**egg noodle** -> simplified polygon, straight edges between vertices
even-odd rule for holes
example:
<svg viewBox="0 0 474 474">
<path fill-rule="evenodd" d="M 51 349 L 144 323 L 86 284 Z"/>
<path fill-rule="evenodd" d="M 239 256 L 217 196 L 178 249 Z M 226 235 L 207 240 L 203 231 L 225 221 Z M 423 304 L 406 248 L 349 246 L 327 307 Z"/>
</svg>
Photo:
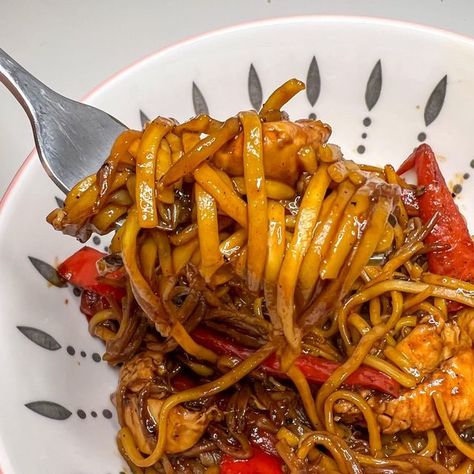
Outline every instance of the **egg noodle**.
<svg viewBox="0 0 474 474">
<path fill-rule="evenodd" d="M 290 121 L 281 107 L 305 86 L 293 78 L 274 91 L 259 112 L 245 111 L 222 122 L 203 114 L 183 123 L 160 117 L 146 124 L 143 131 L 128 130 L 118 137 L 101 170 L 77 183 L 65 199 L 64 207 L 54 210 L 47 218 L 54 228 L 85 242 L 93 233 L 114 233 L 108 254 L 98 262 L 101 283 L 124 289 L 123 299 L 106 298 L 89 321 L 89 333 L 105 341 L 105 360 L 121 369 L 114 400 L 121 428 L 117 437 L 118 447 L 133 473 L 149 474 L 178 472 L 201 473 L 275 472 L 348 473 L 474 473 L 474 447 L 468 443 L 473 410 L 460 406 L 473 388 L 470 310 L 474 305 L 474 284 L 430 273 L 426 256 L 435 249 L 424 241 L 436 224 L 439 214 L 424 222 L 403 196 L 416 196 L 423 191 L 401 178 L 390 164 L 382 168 L 345 160 L 339 147 L 328 143 L 331 127 L 317 120 Z M 236 460 L 257 462 L 256 453 L 278 470 L 231 470 Z M 448 306 L 457 303 L 461 309 L 453 318 Z"/>
</svg>

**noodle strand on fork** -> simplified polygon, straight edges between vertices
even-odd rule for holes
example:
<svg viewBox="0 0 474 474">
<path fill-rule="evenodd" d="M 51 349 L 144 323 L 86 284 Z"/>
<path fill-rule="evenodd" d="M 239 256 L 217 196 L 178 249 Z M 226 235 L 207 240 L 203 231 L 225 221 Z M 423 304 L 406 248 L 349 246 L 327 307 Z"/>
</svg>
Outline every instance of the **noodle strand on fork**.
<svg viewBox="0 0 474 474">
<path fill-rule="evenodd" d="M 248 284 L 250 291 L 258 291 L 261 285 L 261 281 L 264 273 L 267 249 L 267 234 L 268 226 L 267 203 L 263 158 L 263 144 L 262 129 L 259 117 L 255 112 L 244 112 L 239 115 L 243 127 L 244 143 L 243 159 L 244 167 L 244 175 L 247 197 L 248 223 Z"/>
<path fill-rule="evenodd" d="M 305 254 L 311 242 L 313 229 L 315 225 L 330 181 L 326 166 L 322 164 L 312 177 L 304 194 L 299 211 L 292 240 L 283 260 L 280 271 L 277 290 L 277 313 L 281 321 L 283 332 L 289 344 L 296 350 L 299 346 L 301 336 L 295 327 L 294 314 L 294 296 L 299 270 Z"/>
</svg>

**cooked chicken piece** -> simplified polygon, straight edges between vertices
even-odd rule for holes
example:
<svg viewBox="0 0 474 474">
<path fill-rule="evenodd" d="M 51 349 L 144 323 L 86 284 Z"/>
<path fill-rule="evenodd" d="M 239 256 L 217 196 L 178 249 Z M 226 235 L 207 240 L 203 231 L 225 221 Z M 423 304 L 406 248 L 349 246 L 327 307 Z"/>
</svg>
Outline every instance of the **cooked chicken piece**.
<svg viewBox="0 0 474 474">
<path fill-rule="evenodd" d="M 265 176 L 292 185 L 296 182 L 300 173 L 300 165 L 297 159 L 297 153 L 304 146 L 308 145 L 316 148 L 327 141 L 331 133 L 330 127 L 320 121 L 308 120 L 303 120 L 295 122 L 283 121 L 262 123 L 263 137 L 263 149 Z M 233 176 L 243 176 L 243 134 L 241 133 L 233 140 L 223 147 L 214 155 L 213 160 L 217 166 Z"/>
<path fill-rule="evenodd" d="M 397 349 L 410 359 L 413 365 L 425 378 L 415 389 L 406 391 L 399 398 L 387 400 L 385 396 L 374 396 L 365 391 L 361 393 L 375 412 L 383 432 L 388 434 L 408 429 L 417 432 L 433 429 L 441 425 L 431 395 L 436 390 L 441 392 L 449 416 L 452 423 L 474 419 L 474 353 L 471 336 L 474 332 L 473 311 L 460 312 L 457 322 L 438 323 L 430 320 L 415 327 L 410 334 L 397 344 Z M 334 406 L 335 413 L 348 422 L 355 422 L 361 419 L 361 415 L 355 406 L 345 401 L 340 401 Z"/>
<path fill-rule="evenodd" d="M 470 337 L 471 345 L 474 340 L 474 309 L 468 308 L 458 312 L 456 321 L 458 326 L 462 329 L 466 336 Z"/>
<path fill-rule="evenodd" d="M 473 349 L 467 349 L 443 363 L 440 369 L 435 371 L 427 380 L 412 390 L 406 392 L 397 399 L 384 401 L 377 397 L 370 399 L 369 403 L 378 415 L 378 420 L 384 433 L 395 433 L 402 430 L 409 429 L 415 432 L 425 431 L 439 427 L 440 423 L 434 403 L 430 395 L 435 391 L 441 392 L 450 419 L 452 423 L 469 420 L 474 418 L 474 368 L 474 353 Z"/>
<path fill-rule="evenodd" d="M 165 450 L 167 454 L 173 454 L 185 451 L 195 445 L 203 435 L 211 421 L 221 418 L 221 412 L 214 406 L 213 406 L 204 411 L 191 411 L 179 405 L 171 410 L 168 418 Z M 138 448 L 143 454 L 149 454 L 153 451 L 156 442 L 151 434 L 148 436 L 145 435 L 145 429 L 142 427 L 138 413 L 138 395 L 130 395 L 125 399 L 124 408 L 124 420 L 125 424 L 131 431 Z M 161 408 L 165 400 L 150 398 L 147 402 L 147 406 L 148 412 L 155 426 L 158 420 Z"/>
<path fill-rule="evenodd" d="M 426 381 L 420 384 L 414 390 L 408 390 L 396 399 L 387 400 L 385 396 L 379 396 L 369 395 L 367 391 L 361 393 L 372 408 L 376 415 L 383 432 L 389 434 L 409 429 L 415 432 L 422 432 L 439 427 L 440 423 L 434 403 L 430 395 L 435 391 L 440 391 L 444 400 L 448 414 L 452 423 L 474 419 L 474 372 L 472 368 L 474 364 L 474 353 L 473 349 L 466 349 L 442 364 L 441 368 L 432 373 Z M 334 413 L 348 423 L 356 423 L 361 420 L 361 415 L 357 408 L 349 402 L 341 400 L 334 405 Z"/>
<path fill-rule="evenodd" d="M 130 391 L 135 393 L 139 391 L 149 382 L 158 375 L 163 375 L 166 371 L 163 357 L 159 352 L 141 352 L 135 356 L 122 366 L 119 377 L 121 386 L 125 386 Z"/>
<path fill-rule="evenodd" d="M 339 419 L 343 419 L 344 423 L 351 424 L 358 424 L 361 420 L 361 414 L 357 407 L 354 404 L 347 400 L 342 399 L 335 402 L 333 409 L 336 421 L 339 421 Z M 358 392 L 367 402 L 374 397 L 373 391 L 368 389 L 361 388 Z"/>
<path fill-rule="evenodd" d="M 440 363 L 448 359 L 461 350 L 471 347 L 471 340 L 457 324 L 453 322 L 444 323 L 444 322 L 439 323 L 430 319 L 425 323 L 417 325 L 408 335 L 397 344 L 396 348 L 409 359 L 422 376 L 429 374 L 440 365 Z"/>
</svg>

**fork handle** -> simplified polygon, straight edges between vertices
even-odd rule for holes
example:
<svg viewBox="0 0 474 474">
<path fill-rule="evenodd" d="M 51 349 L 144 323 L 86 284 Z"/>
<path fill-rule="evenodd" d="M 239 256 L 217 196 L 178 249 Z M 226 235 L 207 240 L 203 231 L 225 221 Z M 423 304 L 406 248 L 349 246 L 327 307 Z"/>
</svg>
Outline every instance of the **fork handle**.
<svg viewBox="0 0 474 474">
<path fill-rule="evenodd" d="M 26 70 L 3 50 L 0 47 L 0 80 L 10 91 L 26 111 L 32 123 L 35 118 L 48 103 L 52 104 L 53 96 L 58 95 Z"/>
</svg>

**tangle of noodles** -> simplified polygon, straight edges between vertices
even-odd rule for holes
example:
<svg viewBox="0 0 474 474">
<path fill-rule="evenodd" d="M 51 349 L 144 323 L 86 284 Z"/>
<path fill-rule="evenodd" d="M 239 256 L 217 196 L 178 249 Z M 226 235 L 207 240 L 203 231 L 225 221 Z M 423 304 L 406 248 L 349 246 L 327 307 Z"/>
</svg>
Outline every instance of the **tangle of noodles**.
<svg viewBox="0 0 474 474">
<path fill-rule="evenodd" d="M 63 206 L 50 213 L 47 220 L 57 229 L 84 242 L 94 233 L 114 233 L 108 254 L 97 261 L 98 282 L 121 292 L 119 297 L 84 288 L 83 301 L 90 301 L 89 332 L 106 343 L 104 359 L 121 370 L 114 399 L 120 424 L 118 447 L 133 473 L 238 473 L 227 468 L 235 460 L 269 463 L 263 472 L 392 473 L 474 473 L 472 433 L 474 386 L 469 386 L 474 329 L 469 308 L 474 308 L 474 284 L 429 272 L 426 254 L 434 250 L 425 241 L 440 214 L 424 223 L 402 197 L 423 192 L 399 178 L 392 166 L 359 165 L 344 158 L 338 146 L 327 143 L 331 127 L 315 119 L 290 122 L 281 107 L 305 86 L 293 78 L 272 94 L 259 112 L 242 112 L 222 123 L 204 114 L 182 123 L 159 117 L 145 125 L 144 131 L 127 131 L 119 137 L 101 170 L 78 183 L 68 195 Z M 443 385 L 453 372 L 467 385 L 447 388 Z M 449 311 L 454 302 L 465 307 L 455 318 Z M 422 346 L 438 342 L 424 355 Z"/>
</svg>

